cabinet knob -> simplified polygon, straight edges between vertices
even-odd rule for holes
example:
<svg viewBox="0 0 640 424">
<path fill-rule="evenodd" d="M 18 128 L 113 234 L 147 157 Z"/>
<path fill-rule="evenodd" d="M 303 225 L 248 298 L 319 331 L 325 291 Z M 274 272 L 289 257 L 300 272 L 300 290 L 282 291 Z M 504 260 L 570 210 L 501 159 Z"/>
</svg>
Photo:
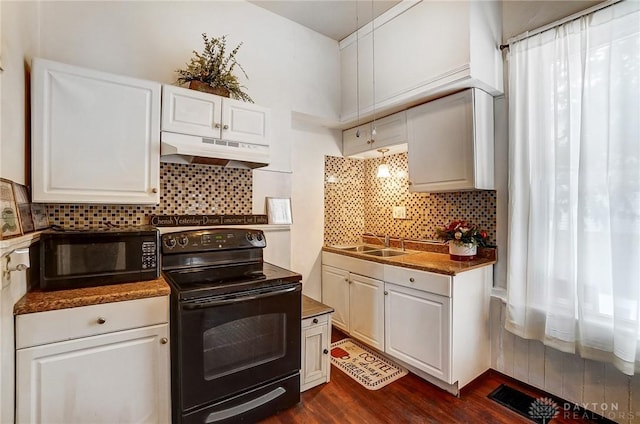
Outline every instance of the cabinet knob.
<svg viewBox="0 0 640 424">
<path fill-rule="evenodd" d="M 349 278 L 347 277 L 346 276 L 344 280 L 347 282 L 349 282 Z"/>
<path fill-rule="evenodd" d="M 168 338 L 164 337 L 160 339 L 160 343 L 163 344 L 167 344 L 168 342 Z"/>
<path fill-rule="evenodd" d="M 215 123 L 214 126 L 214 128 L 220 128 L 221 126 L 221 124 L 217 123 Z"/>
<path fill-rule="evenodd" d="M 318 319 L 316 318 L 315 318 L 312 320 L 313 324 L 317 324 L 318 323 Z"/>
<path fill-rule="evenodd" d="M 415 283 L 415 280 L 412 276 L 411 278 L 410 276 L 409 281 L 413 283 L 414 281 Z"/>
<path fill-rule="evenodd" d="M 156 188 L 152 188 L 151 191 L 153 193 L 157 193 L 158 191 L 158 189 Z"/>
<path fill-rule="evenodd" d="M 227 130 L 228 128 L 229 130 L 229 127 L 226 123 L 224 126 L 223 124 L 223 129 Z"/>
<path fill-rule="evenodd" d="M 412 185 L 413 184 L 412 181 L 408 181 L 408 185 Z"/>
<path fill-rule="evenodd" d="M 324 349 L 323 351 L 323 355 L 324 353 L 325 355 L 329 353 L 328 349 Z"/>
<path fill-rule="evenodd" d="M 384 291 L 384 295 L 388 295 L 388 291 Z"/>
<path fill-rule="evenodd" d="M 97 323 L 101 325 L 106 323 L 106 319 L 102 317 L 100 317 L 97 319 Z"/>
</svg>

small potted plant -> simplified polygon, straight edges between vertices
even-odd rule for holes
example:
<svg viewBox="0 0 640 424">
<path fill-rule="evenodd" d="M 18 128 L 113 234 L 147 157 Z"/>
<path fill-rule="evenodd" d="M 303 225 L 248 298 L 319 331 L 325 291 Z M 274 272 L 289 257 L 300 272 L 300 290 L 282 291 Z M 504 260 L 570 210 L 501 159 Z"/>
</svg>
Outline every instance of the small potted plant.
<svg viewBox="0 0 640 424">
<path fill-rule="evenodd" d="M 477 246 L 483 247 L 487 245 L 487 232 L 473 225 L 467 223 L 463 220 L 454 220 L 447 226 L 436 230 L 437 237 L 442 240 L 449 243 L 449 252 L 451 260 L 467 261 L 475 259 L 477 254 Z"/>
<path fill-rule="evenodd" d="M 176 82 L 181 85 L 188 83 L 190 88 L 253 103 L 251 97 L 242 90 L 247 87 L 240 85 L 237 77 L 233 72 L 236 67 L 241 70 L 244 75 L 248 80 L 246 72 L 236 60 L 236 56 L 243 43 L 238 44 L 230 53 L 227 52 L 226 35 L 216 38 L 210 38 L 203 32 L 204 50 L 200 53 L 194 50 L 194 55 L 187 64 L 187 68 L 175 70 L 180 75 Z"/>
</svg>

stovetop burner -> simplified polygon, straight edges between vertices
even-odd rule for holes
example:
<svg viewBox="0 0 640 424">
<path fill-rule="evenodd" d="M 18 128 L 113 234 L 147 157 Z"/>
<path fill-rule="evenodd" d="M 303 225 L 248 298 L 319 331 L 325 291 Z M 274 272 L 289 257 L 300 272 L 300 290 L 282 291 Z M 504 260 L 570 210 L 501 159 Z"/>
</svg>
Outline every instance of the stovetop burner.
<svg viewBox="0 0 640 424">
<path fill-rule="evenodd" d="M 164 234 L 162 238 L 163 266 L 163 275 L 170 285 L 174 294 L 181 300 L 198 299 L 206 297 L 222 296 L 238 292 L 262 289 L 296 282 L 301 279 L 301 275 L 263 261 L 262 250 L 267 243 L 261 230 L 241 229 L 213 228 L 204 230 L 188 231 Z"/>
</svg>

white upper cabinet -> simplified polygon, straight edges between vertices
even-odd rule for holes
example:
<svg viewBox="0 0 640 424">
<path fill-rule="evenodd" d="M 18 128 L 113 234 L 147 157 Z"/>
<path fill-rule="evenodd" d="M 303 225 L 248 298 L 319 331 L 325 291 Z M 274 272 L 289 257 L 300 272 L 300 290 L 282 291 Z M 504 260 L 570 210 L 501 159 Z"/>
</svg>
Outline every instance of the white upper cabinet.
<svg viewBox="0 0 640 424">
<path fill-rule="evenodd" d="M 342 122 L 352 122 L 356 119 L 358 102 L 360 107 L 360 118 L 370 119 L 374 108 L 373 75 L 375 70 L 375 110 L 384 114 L 468 87 L 479 87 L 493 95 L 500 94 L 503 90 L 502 57 L 499 47 L 501 40 L 501 3 L 497 1 L 423 1 L 418 3 L 402 2 L 375 20 L 375 29 L 372 35 L 370 24 L 359 30 L 360 38 L 357 44 L 355 33 L 340 42 L 341 56 Z"/>
<path fill-rule="evenodd" d="M 407 110 L 407 121 L 410 191 L 420 192 L 460 191 L 479 189 L 494 189 L 494 146 L 493 97 L 479 89 L 469 89 L 435 100 Z"/>
<path fill-rule="evenodd" d="M 34 202 L 59 203 L 157 204 L 159 200 L 160 111 L 161 87 L 158 83 L 96 71 L 42 59 L 33 59 L 32 70 L 32 193 Z"/>
<path fill-rule="evenodd" d="M 208 138 L 244 142 L 259 145 L 269 145 L 268 123 L 269 119 L 269 109 L 253 104 L 198 91 L 170 85 L 163 85 L 162 120 L 162 130 L 176 133 L 192 135 Z"/>
<path fill-rule="evenodd" d="M 407 151 L 406 111 L 402 111 L 368 123 L 343 131 L 343 155 L 358 158 L 368 158 L 381 156 L 377 149 L 385 148 L 389 149 L 389 154 L 393 154 Z M 358 138 L 357 134 L 357 129 L 361 130 Z M 375 135 L 373 130 L 375 127 Z"/>
</svg>

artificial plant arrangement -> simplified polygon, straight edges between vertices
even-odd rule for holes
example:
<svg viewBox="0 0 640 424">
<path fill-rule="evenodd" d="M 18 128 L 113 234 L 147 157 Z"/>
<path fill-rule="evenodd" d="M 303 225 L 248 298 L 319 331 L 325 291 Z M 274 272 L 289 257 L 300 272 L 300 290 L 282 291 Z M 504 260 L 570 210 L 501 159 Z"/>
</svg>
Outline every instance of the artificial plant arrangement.
<svg viewBox="0 0 640 424">
<path fill-rule="evenodd" d="M 463 245 L 470 245 L 483 247 L 487 245 L 487 232 L 473 225 L 467 223 L 463 220 L 454 220 L 447 226 L 436 230 L 437 237 L 446 242 L 450 241 L 456 244 Z"/>
<path fill-rule="evenodd" d="M 248 79 L 246 72 L 236 60 L 236 56 L 243 43 L 238 44 L 230 53 L 227 52 L 226 39 L 226 35 L 216 38 L 210 38 L 203 32 L 204 50 L 200 53 L 194 50 L 194 55 L 187 64 L 187 68 L 175 70 L 180 75 L 176 83 L 183 84 L 190 83 L 193 81 L 199 81 L 213 88 L 223 89 L 223 92 L 218 91 L 216 94 L 226 95 L 224 92 L 228 93 L 227 97 L 253 103 L 251 97 L 242 90 L 246 88 L 240 84 L 237 77 L 233 72 L 236 67 L 240 69 L 246 78 Z"/>
</svg>

